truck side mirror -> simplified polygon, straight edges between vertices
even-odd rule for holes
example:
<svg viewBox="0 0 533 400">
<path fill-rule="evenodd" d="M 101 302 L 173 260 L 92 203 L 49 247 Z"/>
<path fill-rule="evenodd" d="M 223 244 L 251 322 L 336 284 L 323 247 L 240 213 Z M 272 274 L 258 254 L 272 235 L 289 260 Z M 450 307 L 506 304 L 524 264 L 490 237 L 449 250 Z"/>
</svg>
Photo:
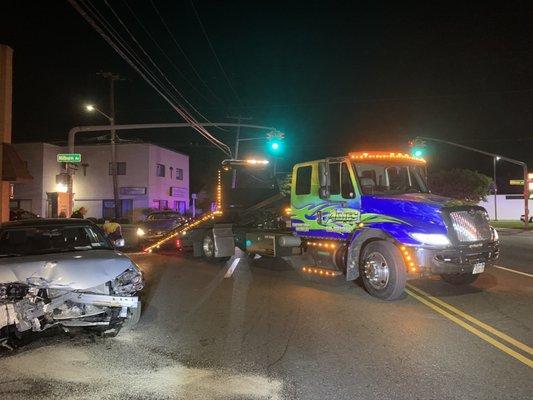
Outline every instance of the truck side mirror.
<svg viewBox="0 0 533 400">
<path fill-rule="evenodd" d="M 326 162 L 318 162 L 319 184 L 319 196 L 321 199 L 325 199 L 329 198 L 330 192 L 330 177 L 329 164 Z"/>
</svg>

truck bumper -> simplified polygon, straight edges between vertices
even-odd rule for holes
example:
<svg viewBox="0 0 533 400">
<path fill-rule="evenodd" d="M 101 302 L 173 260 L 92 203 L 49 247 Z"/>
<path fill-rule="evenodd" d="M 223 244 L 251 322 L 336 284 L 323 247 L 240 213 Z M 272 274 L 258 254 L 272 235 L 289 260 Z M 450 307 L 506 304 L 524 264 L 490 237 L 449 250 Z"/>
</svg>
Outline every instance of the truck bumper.
<svg viewBox="0 0 533 400">
<path fill-rule="evenodd" d="M 416 257 L 419 267 L 424 273 L 433 274 L 447 274 L 472 273 L 474 265 L 481 262 L 488 266 L 495 262 L 499 256 L 499 246 L 498 242 L 493 242 L 472 247 L 468 245 L 446 249 L 416 248 Z"/>
</svg>

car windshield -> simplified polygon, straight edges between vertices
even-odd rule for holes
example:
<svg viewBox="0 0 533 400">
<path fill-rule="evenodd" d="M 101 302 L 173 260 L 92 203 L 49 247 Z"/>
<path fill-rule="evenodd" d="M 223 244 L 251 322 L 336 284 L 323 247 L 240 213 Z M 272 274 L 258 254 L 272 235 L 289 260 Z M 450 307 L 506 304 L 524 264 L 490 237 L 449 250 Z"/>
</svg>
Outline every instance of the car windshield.
<svg viewBox="0 0 533 400">
<path fill-rule="evenodd" d="M 112 246 L 100 231 L 94 227 L 86 225 L 82 226 L 64 226 L 44 226 L 12 227 L 4 229 L 0 232 L 0 257 L 64 252 L 71 251 L 78 251 L 98 249 L 112 249 Z"/>
<path fill-rule="evenodd" d="M 425 174 L 422 167 L 408 164 L 382 163 L 354 163 L 354 170 L 356 171 L 359 183 L 363 194 L 386 195 L 393 195 L 409 193 L 429 193 L 424 178 Z"/>
</svg>

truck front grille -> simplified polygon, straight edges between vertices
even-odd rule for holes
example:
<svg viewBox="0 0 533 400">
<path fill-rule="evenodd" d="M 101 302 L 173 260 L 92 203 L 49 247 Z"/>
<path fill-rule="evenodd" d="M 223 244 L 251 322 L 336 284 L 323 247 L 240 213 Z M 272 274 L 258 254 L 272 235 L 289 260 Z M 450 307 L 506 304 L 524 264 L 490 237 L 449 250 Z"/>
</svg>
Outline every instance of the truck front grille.
<svg viewBox="0 0 533 400">
<path fill-rule="evenodd" d="M 479 209 L 472 209 L 470 210 L 463 210 L 450 212 L 450 216 L 453 227 L 459 241 L 462 242 L 472 242 L 490 240 L 491 238 L 491 233 L 485 210 Z"/>
</svg>

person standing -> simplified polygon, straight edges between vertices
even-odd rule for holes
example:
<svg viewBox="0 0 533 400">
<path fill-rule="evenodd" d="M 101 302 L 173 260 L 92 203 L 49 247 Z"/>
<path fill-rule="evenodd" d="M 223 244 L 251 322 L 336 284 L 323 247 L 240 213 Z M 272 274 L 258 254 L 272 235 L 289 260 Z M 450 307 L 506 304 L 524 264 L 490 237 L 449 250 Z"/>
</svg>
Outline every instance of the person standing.
<svg viewBox="0 0 533 400">
<path fill-rule="evenodd" d="M 73 213 L 72 212 L 71 218 L 73 218 L 84 219 L 86 214 L 87 214 L 87 209 L 84 207 L 80 207 L 80 208 Z"/>
</svg>

